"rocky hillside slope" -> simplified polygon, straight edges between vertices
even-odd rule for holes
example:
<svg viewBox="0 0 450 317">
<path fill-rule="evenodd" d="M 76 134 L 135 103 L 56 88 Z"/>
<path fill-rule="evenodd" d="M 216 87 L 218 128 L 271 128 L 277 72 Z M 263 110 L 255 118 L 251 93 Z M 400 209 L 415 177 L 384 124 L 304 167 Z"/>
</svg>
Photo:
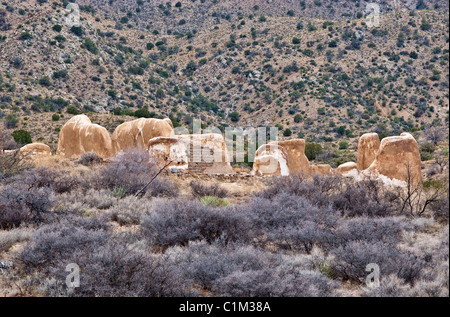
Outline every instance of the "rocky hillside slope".
<svg viewBox="0 0 450 317">
<path fill-rule="evenodd" d="M 27 0 L 22 2 L 4 1 L 0 4 L 0 115 L 8 127 L 22 127 L 32 132 L 33 140 L 56 141 L 62 117 L 81 112 L 91 112 L 91 119 L 111 129 L 131 116 L 170 116 L 175 124 L 189 125 L 193 118 L 200 118 L 209 125 L 278 126 L 285 137 L 304 137 L 311 141 L 332 142 L 341 138 L 355 138 L 363 132 L 376 131 L 382 135 L 395 135 L 405 131 L 414 131 L 429 125 L 443 125 L 448 123 L 448 9 L 439 1 L 419 3 L 422 10 L 396 11 L 381 1 L 382 14 L 379 27 L 369 27 L 363 14 L 366 2 L 340 1 L 279 1 L 276 6 L 268 1 L 173 1 L 170 7 L 164 2 L 164 11 L 159 1 L 80 1 L 80 25 L 70 19 L 79 13 L 66 10 L 68 2 L 60 1 Z M 334 11 L 325 9 L 331 5 Z"/>
</svg>

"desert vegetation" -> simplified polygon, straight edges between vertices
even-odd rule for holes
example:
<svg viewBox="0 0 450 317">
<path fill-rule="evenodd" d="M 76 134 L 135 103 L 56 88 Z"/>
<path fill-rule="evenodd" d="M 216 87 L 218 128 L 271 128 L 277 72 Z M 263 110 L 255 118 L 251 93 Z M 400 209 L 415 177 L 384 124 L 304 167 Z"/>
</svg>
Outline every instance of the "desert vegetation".
<svg viewBox="0 0 450 317">
<path fill-rule="evenodd" d="M 346 150 L 339 145 L 343 138 L 354 140 L 363 132 L 370 130 L 383 136 L 423 130 L 428 127 L 448 124 L 448 5 L 437 1 L 414 3 L 415 10 L 393 12 L 393 8 L 383 3 L 383 24 L 376 28 L 368 26 L 363 14 L 365 2 L 344 1 L 345 5 L 335 5 L 334 1 L 300 2 L 281 1 L 277 6 L 261 0 L 251 7 L 246 1 L 238 5 L 231 1 L 190 1 L 179 7 L 174 3 L 120 0 L 109 2 L 91 0 L 79 1 L 81 26 L 66 25 L 66 1 L 48 1 L 37 4 L 36 0 L 18 1 L 5 1 L 0 4 L 0 60 L 6 66 L 0 70 L 0 118 L 4 116 L 9 129 L 21 129 L 29 132 L 33 140 L 41 138 L 48 144 L 54 144 L 63 120 L 51 120 L 56 115 L 69 116 L 84 113 L 95 115 L 97 121 L 110 130 L 130 117 L 170 117 L 175 125 L 189 126 L 193 116 L 201 117 L 205 124 L 217 126 L 222 129 L 229 125 L 270 124 L 279 128 L 283 138 L 303 138 L 342 153 Z M 19 54 L 25 50 L 34 51 L 39 56 L 49 56 L 40 62 L 31 54 Z"/>
<path fill-rule="evenodd" d="M 50 296 L 448 296 L 448 176 L 442 174 L 427 185 L 421 185 L 422 192 L 439 190 L 439 194 L 426 203 L 428 195 L 409 197 L 405 188 L 392 188 L 370 179 L 360 182 L 335 176 L 295 176 L 263 179 L 264 188 L 238 202 L 223 184 L 181 178 L 176 175 L 162 174 L 151 183 L 141 195 L 136 195 L 159 170 L 148 162 L 148 153 L 132 149 L 105 163 L 90 153 L 64 167 L 18 167 L 2 174 L 0 188 L 0 257 L 8 266 L 0 276 L 2 295 L 29 296 L 43 295 Z M 72 290 L 67 289 L 65 267 L 74 262 L 81 268 L 81 286 Z M 375 288 L 366 286 L 366 265 L 375 262 L 381 269 L 381 285 Z M 411 208 L 402 208 L 408 198 Z"/>
</svg>

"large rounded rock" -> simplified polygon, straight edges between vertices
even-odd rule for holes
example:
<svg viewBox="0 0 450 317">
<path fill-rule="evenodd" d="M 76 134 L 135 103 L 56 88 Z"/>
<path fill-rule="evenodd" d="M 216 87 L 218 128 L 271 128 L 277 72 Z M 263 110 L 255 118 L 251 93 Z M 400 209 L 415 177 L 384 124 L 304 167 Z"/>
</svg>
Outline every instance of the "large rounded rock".
<svg viewBox="0 0 450 317">
<path fill-rule="evenodd" d="M 108 158 L 113 154 L 111 140 L 110 136 L 107 130 L 99 125 L 93 124 L 87 116 L 83 115 L 76 115 L 69 120 L 61 129 L 58 143 L 57 154 L 63 156 L 70 158 L 76 158 L 87 152 L 93 152 L 103 158 Z"/>
<path fill-rule="evenodd" d="M 393 136 L 382 139 L 378 153 L 375 160 L 364 173 L 370 174 L 381 174 L 392 180 L 399 180 L 405 182 L 410 182 L 413 184 L 418 184 L 422 182 L 421 169 L 421 161 L 419 147 L 416 141 L 412 135 L 408 133 L 403 133 L 399 136 Z"/>
<path fill-rule="evenodd" d="M 174 137 L 174 129 L 170 119 L 153 119 L 141 118 L 135 120 L 123 123 L 116 128 L 112 135 L 112 141 L 113 151 L 115 154 L 128 148 L 137 147 L 144 149 L 148 149 L 149 140 L 158 137 Z"/>
<path fill-rule="evenodd" d="M 375 159 L 380 146 L 380 142 L 379 137 L 377 133 L 366 133 L 361 136 L 359 140 L 358 146 L 357 159 L 357 166 L 358 170 L 364 170 L 368 168 L 372 163 Z"/>
<path fill-rule="evenodd" d="M 288 155 L 282 146 L 274 144 L 266 144 L 259 147 L 255 154 L 255 158 L 253 164 L 252 174 L 259 176 L 267 176 L 271 175 L 282 176 L 288 176 L 290 172 L 289 167 Z"/>
</svg>

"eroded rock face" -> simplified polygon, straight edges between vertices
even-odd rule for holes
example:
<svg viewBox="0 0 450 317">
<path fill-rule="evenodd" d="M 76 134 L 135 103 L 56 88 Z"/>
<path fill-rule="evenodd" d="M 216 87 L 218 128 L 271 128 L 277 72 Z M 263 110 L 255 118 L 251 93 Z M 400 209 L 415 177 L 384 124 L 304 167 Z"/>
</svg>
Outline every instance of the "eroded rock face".
<svg viewBox="0 0 450 317">
<path fill-rule="evenodd" d="M 271 175 L 282 176 L 289 176 L 290 172 L 289 165 L 288 155 L 282 146 L 274 144 L 266 144 L 259 147 L 255 154 L 255 158 L 253 164 L 252 174 L 258 176 L 267 176 Z"/>
<path fill-rule="evenodd" d="M 19 149 L 19 155 L 26 158 L 31 157 L 35 157 L 50 156 L 51 154 L 51 149 L 48 145 L 41 143 L 32 143 L 24 146 Z"/>
<path fill-rule="evenodd" d="M 360 137 L 358 145 L 357 160 L 357 166 L 358 170 L 364 170 L 368 168 L 372 163 L 374 161 L 380 146 L 380 142 L 379 137 L 377 133 L 366 133 Z"/>
<path fill-rule="evenodd" d="M 342 175 L 343 175 L 357 169 L 357 163 L 353 162 L 347 162 L 338 166 L 335 171 L 339 174 Z"/>
<path fill-rule="evenodd" d="M 310 170 L 311 174 L 327 175 L 331 175 L 335 173 L 334 172 L 332 168 L 329 164 L 320 164 L 318 165 L 312 165 L 310 166 Z"/>
<path fill-rule="evenodd" d="M 95 124 L 92 124 L 91 120 L 85 115 L 78 115 L 71 118 L 61 129 L 58 143 L 57 154 L 63 156 L 70 158 L 76 158 L 87 152 L 93 152 L 104 158 L 108 158 L 113 155 L 111 140 L 110 136 L 107 130 L 99 125 Z"/>
<path fill-rule="evenodd" d="M 416 141 L 412 135 L 408 133 L 403 133 L 399 136 L 385 137 L 387 138 L 382 139 L 378 153 L 375 160 L 364 173 L 369 174 L 381 174 L 392 180 L 399 180 L 405 182 L 409 180 L 414 184 L 418 184 L 422 182 L 421 171 L 421 161 L 419 147 Z"/>
<path fill-rule="evenodd" d="M 150 118 L 152 119 L 141 118 L 135 120 L 123 123 L 116 128 L 112 135 L 112 141 L 113 151 L 115 154 L 128 148 L 137 147 L 144 149 L 148 149 L 149 140 L 158 137 L 174 137 L 174 129 L 170 119 L 158 119 Z"/>
<path fill-rule="evenodd" d="M 168 166 L 175 166 L 180 169 L 188 170 L 195 173 L 202 174 L 233 174 L 235 173 L 231 167 L 230 160 L 226 145 L 222 134 L 191 134 L 189 135 L 176 135 L 172 137 L 157 137 L 149 140 L 148 150 L 151 158 L 161 167 L 171 161 L 173 162 Z"/>
<path fill-rule="evenodd" d="M 271 142 L 268 144 L 273 144 L 281 146 L 287 155 L 288 159 L 288 168 L 290 173 L 299 173 L 308 174 L 310 171 L 310 164 L 305 154 L 305 139 L 295 139 L 293 140 Z"/>
</svg>

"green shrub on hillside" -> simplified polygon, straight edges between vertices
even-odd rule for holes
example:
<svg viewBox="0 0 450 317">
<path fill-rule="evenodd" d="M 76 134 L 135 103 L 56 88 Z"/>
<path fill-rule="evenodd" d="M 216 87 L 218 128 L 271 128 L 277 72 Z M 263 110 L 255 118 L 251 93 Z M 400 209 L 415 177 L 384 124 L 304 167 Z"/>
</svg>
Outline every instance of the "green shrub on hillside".
<svg viewBox="0 0 450 317">
<path fill-rule="evenodd" d="M 24 130 L 15 130 L 12 134 L 13 137 L 15 142 L 23 145 L 27 144 L 32 143 L 32 139 L 30 134 L 28 131 Z"/>
</svg>

